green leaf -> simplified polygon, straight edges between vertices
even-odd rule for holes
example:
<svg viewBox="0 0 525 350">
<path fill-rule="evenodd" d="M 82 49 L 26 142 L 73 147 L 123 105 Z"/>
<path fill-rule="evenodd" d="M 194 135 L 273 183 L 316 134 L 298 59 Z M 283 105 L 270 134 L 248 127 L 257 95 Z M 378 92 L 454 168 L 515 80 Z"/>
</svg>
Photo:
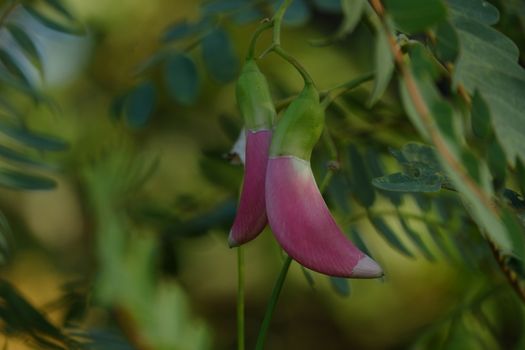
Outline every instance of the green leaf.
<svg viewBox="0 0 525 350">
<path fill-rule="evenodd" d="M 0 157 L 18 163 L 22 165 L 36 167 L 43 169 L 51 170 L 56 169 L 56 167 L 45 162 L 37 160 L 22 153 L 17 152 L 10 148 L 0 145 Z"/>
<path fill-rule="evenodd" d="M 63 4 L 62 1 L 58 0 L 44 0 L 47 4 L 65 17 L 72 21 L 76 20 L 75 19 L 74 17 Z"/>
<path fill-rule="evenodd" d="M 437 228 L 434 225 L 427 223 L 426 226 L 428 232 L 429 232 L 430 236 L 435 244 L 445 257 L 451 259 L 452 257 L 450 250 L 446 243 L 446 239 L 443 234 L 441 234 Z"/>
<path fill-rule="evenodd" d="M 493 136 L 491 121 L 490 111 L 488 106 L 483 98 L 479 92 L 480 91 L 475 91 L 474 95 L 472 99 L 471 120 L 471 125 L 474 135 L 483 140 L 488 140 Z"/>
<path fill-rule="evenodd" d="M 350 231 L 350 236 L 353 243 L 364 253 L 370 257 L 373 258 L 373 257 L 369 250 L 364 242 L 361 237 L 361 233 L 354 227 L 352 227 Z"/>
<path fill-rule="evenodd" d="M 455 62 L 458 56 L 459 52 L 459 41 L 458 36 L 454 28 L 449 21 L 442 21 L 436 28 L 436 42 L 435 49 L 437 57 L 442 61 L 447 62 Z"/>
<path fill-rule="evenodd" d="M 6 27 L 9 31 L 14 39 L 17 43 L 22 49 L 30 60 L 37 68 L 41 69 L 42 66 L 40 53 L 33 42 L 33 40 L 26 32 L 26 31 L 16 24 L 12 23 L 7 23 Z"/>
<path fill-rule="evenodd" d="M 188 56 L 184 54 L 173 54 L 166 61 L 164 78 L 170 95 L 174 100 L 183 105 L 190 105 L 194 103 L 199 93 L 199 79 L 197 67 L 192 59 Z"/>
<path fill-rule="evenodd" d="M 33 175 L 31 175 L 17 171 L 5 169 L 0 168 L 0 186 L 13 189 L 20 190 L 48 190 L 52 189 L 56 187 L 56 182 L 49 178 Z"/>
<path fill-rule="evenodd" d="M 29 14 L 43 25 L 49 29 L 67 34 L 76 35 L 80 35 L 84 34 L 84 28 L 77 23 L 68 23 L 68 25 L 63 24 L 54 19 L 52 19 L 42 13 L 41 10 L 38 10 L 34 7 L 24 3 L 23 7 Z"/>
<path fill-rule="evenodd" d="M 351 292 L 350 283 L 348 279 L 344 278 L 330 276 L 329 278 L 331 286 L 336 293 L 343 297 L 347 297 L 350 296 Z"/>
<path fill-rule="evenodd" d="M 447 0 L 446 2 L 453 18 L 460 18 L 473 20 L 488 25 L 492 25 L 498 22 L 499 18 L 499 13 L 496 7 L 484 0 Z"/>
<path fill-rule="evenodd" d="M 442 21 L 446 16 L 446 8 L 440 0 L 428 0 L 424 1 L 416 0 L 385 0 L 384 3 L 387 11 L 393 18 L 398 28 L 407 33 L 413 33 L 420 32 Z"/>
<path fill-rule="evenodd" d="M 342 0 L 313 0 L 314 5 L 315 5 L 320 11 L 328 13 L 335 14 L 341 13 L 342 9 L 342 3 L 341 5 Z"/>
<path fill-rule="evenodd" d="M 376 27 L 376 36 L 374 54 L 374 60 L 375 76 L 373 89 L 370 97 L 368 101 L 368 106 L 371 107 L 381 98 L 389 84 L 394 68 L 394 62 L 386 34 L 379 24 Z"/>
<path fill-rule="evenodd" d="M 246 6 L 246 3 L 242 0 L 213 0 L 203 4 L 201 7 L 202 14 L 207 17 L 225 13 L 237 11 L 241 7 Z"/>
<path fill-rule="evenodd" d="M 10 256 L 10 241 L 12 241 L 13 234 L 11 228 L 7 219 L 4 214 L 0 210 L 0 265 L 5 264 Z"/>
<path fill-rule="evenodd" d="M 33 132 L 28 130 L 24 128 L 14 127 L 8 124 L 0 122 L 0 132 L 12 138 L 18 142 L 22 144 L 39 150 L 46 151 L 62 151 L 68 149 L 68 143 L 62 140 L 52 136 L 44 134 Z"/>
<path fill-rule="evenodd" d="M 429 249 L 424 242 L 420 235 L 412 229 L 408 223 L 400 213 L 399 216 L 399 221 L 403 229 L 409 238 L 419 249 L 425 258 L 430 261 L 435 261 L 435 258 Z"/>
<path fill-rule="evenodd" d="M 288 8 L 285 14 L 283 19 L 283 23 L 287 26 L 292 27 L 296 27 L 301 26 L 307 23 L 310 19 L 311 15 L 309 6 L 305 2 L 304 0 L 294 0 Z M 280 0 L 275 2 L 274 8 L 276 9 L 279 7 L 283 0 Z"/>
<path fill-rule="evenodd" d="M 359 151 L 354 145 L 350 145 L 349 150 L 350 167 L 351 171 L 349 179 L 351 183 L 354 195 L 363 206 L 368 207 L 372 206 L 375 200 L 375 194 L 374 189 L 371 183 L 371 178 L 365 163 Z"/>
<path fill-rule="evenodd" d="M 370 218 L 370 221 L 376 230 L 392 247 L 396 249 L 401 253 L 409 257 L 414 257 L 413 253 L 410 252 L 402 242 L 401 242 L 396 234 L 384 220 L 379 217 L 374 216 Z"/>
<path fill-rule="evenodd" d="M 137 86 L 127 94 L 123 109 L 128 124 L 133 128 L 141 128 L 146 124 L 154 110 L 155 105 L 156 89 L 152 82 L 143 82 Z"/>
<path fill-rule="evenodd" d="M 520 223 L 517 218 L 512 212 L 512 211 L 506 208 L 502 208 L 502 212 L 501 217 L 503 222 L 512 242 L 512 246 L 513 248 L 512 253 L 522 261 L 524 261 L 525 253 L 525 231 L 523 227 Z"/>
<path fill-rule="evenodd" d="M 370 171 L 372 177 L 376 178 L 377 177 L 381 177 L 384 173 L 381 161 L 380 160 L 380 156 L 377 152 L 372 149 L 367 149 L 365 156 L 367 166 Z M 403 194 L 398 193 L 390 191 L 382 191 L 381 189 L 380 193 L 384 196 L 388 198 L 395 206 L 401 206 L 403 199 Z M 373 185 L 373 179 L 372 182 Z"/>
<path fill-rule="evenodd" d="M 0 49 L 0 61 L 14 77 L 29 89 L 33 89 L 26 75 L 23 70 L 20 66 L 18 61 L 7 51 L 3 49 Z"/>
<path fill-rule="evenodd" d="M 305 267 L 301 266 L 301 270 L 308 284 L 311 288 L 314 288 L 315 286 L 315 281 L 311 272 L 306 269 Z"/>
<path fill-rule="evenodd" d="M 498 16 L 498 12 L 493 6 L 482 0 L 471 0 L 466 2 L 456 1 L 450 1 L 449 5 L 452 11 L 452 22 L 458 33 L 460 45 L 460 54 L 453 77 L 454 86 L 463 85 L 470 94 L 478 93 L 482 96 L 490 111 L 495 132 L 502 146 L 510 161 L 514 162 L 517 157 L 525 161 L 525 116 L 523 112 L 525 108 L 525 100 L 522 95 L 525 90 L 525 70 L 518 64 L 519 50 L 511 40 L 496 30 L 487 25 L 496 23 Z"/>
<path fill-rule="evenodd" d="M 507 160 L 504 152 L 502 148 L 497 140 L 492 140 L 487 146 L 487 154 L 486 154 L 488 166 L 491 173 L 495 180 L 497 180 L 500 184 L 504 184 L 506 177 Z"/>
<path fill-rule="evenodd" d="M 239 67 L 239 62 L 233 47 L 232 41 L 227 33 L 223 29 L 218 28 L 206 36 L 202 41 L 202 51 L 204 63 L 210 74 L 214 79 L 221 83 L 226 83 L 234 80 L 237 75 Z"/>
<path fill-rule="evenodd" d="M 436 192 L 440 190 L 445 179 L 442 176 L 435 174 L 424 175 L 419 177 L 410 176 L 403 173 L 396 173 L 373 179 L 372 184 L 377 188 L 388 191 L 407 192 Z"/>
<path fill-rule="evenodd" d="M 311 43 L 316 46 L 325 46 L 342 39 L 347 35 L 351 33 L 359 23 L 365 8 L 366 0 L 341 0 L 341 4 L 342 10 L 344 17 L 342 22 L 335 34 L 329 36 L 325 38 L 312 40 Z"/>
</svg>

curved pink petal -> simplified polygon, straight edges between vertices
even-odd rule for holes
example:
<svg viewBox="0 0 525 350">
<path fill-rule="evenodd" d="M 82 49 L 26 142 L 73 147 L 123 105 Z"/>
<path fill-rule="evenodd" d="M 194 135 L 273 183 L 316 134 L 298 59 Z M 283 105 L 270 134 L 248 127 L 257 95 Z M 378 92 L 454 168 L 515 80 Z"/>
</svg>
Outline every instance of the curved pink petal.
<svg viewBox="0 0 525 350">
<path fill-rule="evenodd" d="M 265 178 L 268 159 L 268 153 L 272 132 L 269 130 L 262 130 L 256 131 L 246 130 L 246 136 L 245 175 L 238 207 L 236 215 L 228 240 L 230 247 L 238 246 L 247 242 L 253 239 L 263 230 L 267 223 L 265 196 Z"/>
<path fill-rule="evenodd" d="M 293 156 L 282 156 L 269 159 L 267 168 L 266 187 L 266 206 L 269 223 L 277 239 L 285 251 L 295 260 L 305 267 L 324 274 L 341 277 L 368 278 L 380 277 L 384 274 L 378 264 L 358 249 L 342 232 L 337 225 L 323 199 L 315 182 L 309 162 Z"/>
</svg>

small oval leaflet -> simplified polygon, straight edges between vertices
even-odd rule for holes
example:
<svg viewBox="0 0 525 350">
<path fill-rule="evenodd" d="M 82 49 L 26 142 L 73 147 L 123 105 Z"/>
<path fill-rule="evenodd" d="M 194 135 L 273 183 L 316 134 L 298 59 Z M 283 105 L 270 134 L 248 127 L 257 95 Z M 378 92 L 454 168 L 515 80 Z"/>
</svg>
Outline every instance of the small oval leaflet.
<svg viewBox="0 0 525 350">
<path fill-rule="evenodd" d="M 199 80 L 198 71 L 194 62 L 190 57 L 184 54 L 174 54 L 169 57 L 166 62 L 164 76 L 169 95 L 177 102 L 183 105 L 190 105 L 194 103 L 199 93 Z"/>
<path fill-rule="evenodd" d="M 221 83 L 226 83 L 234 80 L 237 75 L 239 63 L 237 56 L 234 51 L 233 45 L 229 36 L 223 29 L 218 28 L 206 36 L 202 41 L 202 52 L 205 65 L 213 79 L 214 79 Z"/>
<path fill-rule="evenodd" d="M 136 87 L 128 93 L 124 106 L 124 112 L 129 125 L 134 128 L 139 128 L 144 126 L 147 122 L 154 109 L 156 91 L 154 85 L 150 82 L 144 82 Z"/>
</svg>

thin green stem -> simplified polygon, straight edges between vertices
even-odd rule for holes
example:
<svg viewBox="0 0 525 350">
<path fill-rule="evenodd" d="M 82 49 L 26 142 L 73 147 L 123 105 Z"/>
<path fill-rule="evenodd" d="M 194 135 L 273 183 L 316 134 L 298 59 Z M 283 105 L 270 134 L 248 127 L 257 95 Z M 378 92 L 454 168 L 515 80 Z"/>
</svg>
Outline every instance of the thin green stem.
<svg viewBox="0 0 525 350">
<path fill-rule="evenodd" d="M 305 83 L 306 84 L 310 84 L 314 85 L 313 79 L 311 77 L 304 67 L 292 56 L 289 54 L 278 45 L 274 45 L 272 49 L 272 51 L 279 55 L 282 58 L 294 66 L 296 70 L 300 73 Z"/>
<path fill-rule="evenodd" d="M 245 305 L 244 282 L 244 261 L 243 250 L 241 246 L 237 248 L 237 259 L 238 279 L 237 302 L 237 340 L 238 344 L 237 349 L 240 350 L 245 350 Z"/>
<path fill-rule="evenodd" d="M 261 23 L 252 36 L 249 47 L 248 53 L 246 57 L 247 60 L 252 59 L 254 58 L 255 54 L 255 50 L 257 42 L 261 34 L 266 30 L 274 26 L 274 21 L 273 21 L 266 20 Z"/>
<path fill-rule="evenodd" d="M 266 311 L 261 327 L 258 337 L 255 350 L 264 350 L 264 345 L 274 311 L 277 303 L 289 269 L 292 259 L 291 257 L 287 256 L 284 262 L 277 280 L 274 286 Z"/>
<path fill-rule="evenodd" d="M 272 41 L 274 46 L 279 46 L 280 44 L 281 32 L 281 27 L 283 18 L 287 9 L 291 4 L 293 0 L 284 0 L 283 2 L 275 14 L 273 18 L 274 27 L 273 36 L 273 41 Z"/>
<path fill-rule="evenodd" d="M 363 75 L 356 78 L 334 87 L 326 91 L 321 92 L 325 95 L 321 103 L 321 104 L 325 109 L 329 105 L 336 99 L 343 94 L 359 86 L 364 83 L 369 81 L 373 79 L 375 73 L 368 73 Z M 333 92 L 337 90 L 340 91 Z"/>
</svg>

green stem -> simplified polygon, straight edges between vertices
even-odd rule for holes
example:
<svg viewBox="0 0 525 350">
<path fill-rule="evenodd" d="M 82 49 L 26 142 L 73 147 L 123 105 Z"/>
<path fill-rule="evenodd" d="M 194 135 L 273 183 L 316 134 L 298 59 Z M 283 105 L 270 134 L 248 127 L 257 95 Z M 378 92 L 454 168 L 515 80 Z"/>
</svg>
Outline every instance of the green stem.
<svg viewBox="0 0 525 350">
<path fill-rule="evenodd" d="M 255 350 L 263 350 L 265 341 L 273 314 L 277 303 L 285 280 L 291 263 L 293 258 L 287 256 L 284 262 L 277 280 L 274 286 L 271 297 L 267 306 L 266 312 L 261 327 L 257 340 L 256 346 Z"/>
<path fill-rule="evenodd" d="M 287 9 L 291 4 L 293 0 L 284 0 L 283 2 L 275 14 L 272 21 L 273 21 L 274 25 L 273 37 L 273 41 L 272 41 L 274 46 L 279 46 L 280 44 L 281 30 L 281 26 L 283 18 Z"/>
<path fill-rule="evenodd" d="M 261 34 L 266 30 L 274 26 L 274 22 L 272 21 L 264 21 L 256 30 L 252 36 L 249 47 L 248 53 L 246 57 L 246 60 L 253 59 L 255 55 L 255 52 L 256 44 Z"/>
<path fill-rule="evenodd" d="M 321 92 L 321 94 L 325 93 L 325 97 L 321 103 L 321 105 L 325 108 L 341 95 L 359 86 L 364 83 L 373 79 L 375 73 L 368 73 L 351 80 L 330 89 L 325 92 Z M 334 93 L 335 90 L 340 90 L 335 93 Z"/>
<path fill-rule="evenodd" d="M 300 73 L 305 83 L 306 84 L 310 84 L 314 85 L 313 79 L 311 77 L 304 67 L 292 56 L 289 54 L 278 45 L 274 45 L 272 49 L 272 51 L 279 55 L 282 58 L 294 66 L 296 70 Z"/>
<path fill-rule="evenodd" d="M 237 302 L 237 332 L 238 350 L 245 350 L 245 322 L 244 311 L 245 307 L 244 284 L 244 262 L 243 251 L 242 247 L 237 247 L 237 257 L 238 279 Z"/>
</svg>

